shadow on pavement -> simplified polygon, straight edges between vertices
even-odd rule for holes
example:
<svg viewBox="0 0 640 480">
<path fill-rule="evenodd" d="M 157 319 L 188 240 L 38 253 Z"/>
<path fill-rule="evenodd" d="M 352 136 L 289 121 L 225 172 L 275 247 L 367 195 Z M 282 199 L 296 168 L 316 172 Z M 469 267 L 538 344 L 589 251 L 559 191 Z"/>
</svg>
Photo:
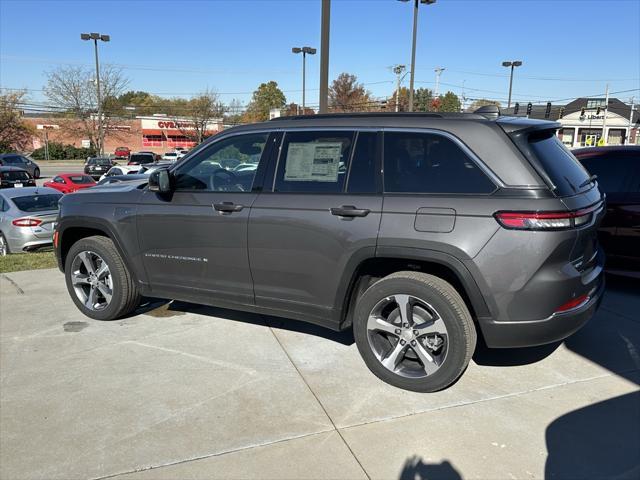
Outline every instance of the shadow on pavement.
<svg viewBox="0 0 640 480">
<path fill-rule="evenodd" d="M 283 318 L 209 306 L 195 304 L 179 301 L 167 301 L 156 299 L 147 299 L 132 315 L 146 314 L 155 317 L 166 318 L 189 313 L 221 318 L 227 320 L 265 326 L 311 335 L 349 346 L 355 343 L 352 331 L 335 332 L 329 329 L 304 322 Z"/>
<path fill-rule="evenodd" d="M 558 342 L 551 344 L 535 347 L 506 349 L 494 349 L 488 348 L 480 335 L 473 357 L 473 361 L 478 365 L 485 366 L 519 366 L 531 364 L 541 361 L 550 355 L 560 346 L 562 342 Z"/>
<path fill-rule="evenodd" d="M 545 478 L 620 478 L 640 478 L 640 390 L 577 409 L 556 419 L 547 427 L 546 434 L 548 456 L 545 468 Z M 573 352 L 636 384 L 640 384 L 640 323 L 615 312 L 621 301 L 626 308 L 637 304 L 640 308 L 640 284 L 638 280 L 607 276 L 607 289 L 603 306 L 586 327 L 565 341 L 566 347 Z M 612 297 L 617 303 L 612 305 Z"/>
<path fill-rule="evenodd" d="M 555 420 L 547 427 L 546 436 L 548 455 L 545 467 L 545 479 L 587 478 L 602 479 L 608 478 L 625 479 L 640 478 L 640 426 L 637 422 L 640 417 L 640 392 L 634 392 L 591 405 L 571 412 Z"/>
<path fill-rule="evenodd" d="M 441 463 L 435 464 L 424 463 L 421 457 L 414 456 L 407 459 L 399 476 L 399 480 L 462 480 L 460 473 L 446 460 Z"/>
</svg>

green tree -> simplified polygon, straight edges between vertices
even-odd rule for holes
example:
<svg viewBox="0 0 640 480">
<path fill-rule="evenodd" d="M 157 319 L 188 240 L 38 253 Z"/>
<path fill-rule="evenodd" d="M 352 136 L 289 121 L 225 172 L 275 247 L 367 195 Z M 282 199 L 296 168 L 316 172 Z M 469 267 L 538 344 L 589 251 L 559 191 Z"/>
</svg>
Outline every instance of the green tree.
<svg viewBox="0 0 640 480">
<path fill-rule="evenodd" d="M 495 105 L 499 107 L 501 106 L 501 103 L 498 101 L 486 99 L 477 99 L 479 100 L 475 100 L 468 108 L 467 111 L 472 112 L 483 106 L 491 105 Z"/>
<path fill-rule="evenodd" d="M 32 127 L 25 123 L 22 118 L 20 105 L 24 100 L 26 93 L 22 91 L 0 94 L 0 152 L 5 151 L 21 150 L 27 147 L 35 133 Z"/>
<path fill-rule="evenodd" d="M 269 113 L 271 109 L 284 107 L 286 103 L 286 97 L 275 81 L 268 81 L 270 82 L 260 84 L 258 88 L 253 93 L 252 98 L 243 117 L 244 122 L 252 122 L 265 121 L 269 119 Z"/>
<path fill-rule="evenodd" d="M 376 110 L 378 106 L 373 103 L 370 92 L 367 91 L 361 83 L 358 83 L 356 76 L 348 73 L 341 73 L 332 83 L 329 89 L 328 102 L 330 109 L 335 112 L 364 111 Z"/>
<path fill-rule="evenodd" d="M 425 88 L 420 88 L 414 91 L 414 111 L 419 112 L 428 112 L 433 110 L 432 105 L 434 99 L 432 90 Z"/>
<path fill-rule="evenodd" d="M 461 104 L 460 100 L 457 95 L 450 91 L 448 91 L 444 96 L 440 96 L 440 105 L 438 111 L 443 112 L 460 112 Z"/>
</svg>

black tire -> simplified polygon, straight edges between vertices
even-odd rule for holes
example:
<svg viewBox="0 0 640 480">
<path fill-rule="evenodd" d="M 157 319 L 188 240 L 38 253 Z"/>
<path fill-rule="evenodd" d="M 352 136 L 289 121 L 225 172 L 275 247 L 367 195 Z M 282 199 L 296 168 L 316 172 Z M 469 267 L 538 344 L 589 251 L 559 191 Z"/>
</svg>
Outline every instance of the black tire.
<svg viewBox="0 0 640 480">
<path fill-rule="evenodd" d="M 0 246 L 0 256 L 5 256 L 11 253 L 10 250 L 9 246 L 6 240 L 6 238 L 2 232 L 0 232 L 0 244 L 4 245 L 4 251 Z"/>
<path fill-rule="evenodd" d="M 136 309 L 140 303 L 141 296 L 130 273 L 111 239 L 101 236 L 92 236 L 80 240 L 71 246 L 67 254 L 65 262 L 65 279 L 68 291 L 73 301 L 81 312 L 92 319 L 101 320 L 114 320 L 127 315 Z M 107 265 L 111 274 L 112 284 L 112 298 L 108 305 L 102 310 L 94 310 L 87 307 L 77 295 L 72 282 L 73 260 L 82 252 L 94 252 L 102 258 Z"/>
<path fill-rule="evenodd" d="M 34 179 L 39 179 L 40 177 L 40 169 L 38 168 L 37 167 L 34 171 Z"/>
<path fill-rule="evenodd" d="M 458 379 L 467 367 L 475 348 L 477 336 L 473 321 L 465 302 L 453 286 L 444 280 L 435 276 L 419 272 L 404 271 L 395 273 L 381 279 L 368 288 L 358 300 L 354 314 L 353 325 L 354 335 L 358 349 L 368 368 L 378 377 L 387 383 L 403 389 L 419 392 L 434 392 L 448 387 Z M 448 350 L 443 362 L 435 372 L 420 378 L 408 378 L 386 368 L 376 356 L 369 341 L 369 333 L 367 325 L 370 314 L 379 302 L 396 295 L 409 295 L 423 300 L 432 306 L 439 314 L 446 327 L 447 333 L 446 346 Z"/>
</svg>

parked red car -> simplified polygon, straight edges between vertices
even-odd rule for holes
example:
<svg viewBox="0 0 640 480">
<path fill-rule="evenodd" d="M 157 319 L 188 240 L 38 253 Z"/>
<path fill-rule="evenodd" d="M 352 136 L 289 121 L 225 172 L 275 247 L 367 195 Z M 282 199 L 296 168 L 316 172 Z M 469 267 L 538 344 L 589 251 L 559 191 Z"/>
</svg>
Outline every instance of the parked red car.
<svg viewBox="0 0 640 480">
<path fill-rule="evenodd" d="M 96 185 L 96 183 L 92 177 L 88 175 L 82 174 L 65 173 L 63 174 L 59 174 L 50 181 L 44 183 L 44 186 L 55 189 L 64 194 L 71 193 L 81 189 L 88 188 Z"/>
<path fill-rule="evenodd" d="M 117 147 L 114 152 L 116 159 L 124 160 L 128 160 L 129 157 L 131 152 L 129 148 L 127 147 Z"/>
</svg>

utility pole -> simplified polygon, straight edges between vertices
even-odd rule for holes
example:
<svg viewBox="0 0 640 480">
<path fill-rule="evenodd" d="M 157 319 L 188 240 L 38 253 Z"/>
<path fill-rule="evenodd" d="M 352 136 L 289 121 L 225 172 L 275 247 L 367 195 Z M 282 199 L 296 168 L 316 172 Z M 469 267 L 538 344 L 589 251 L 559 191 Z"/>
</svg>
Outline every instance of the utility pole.
<svg viewBox="0 0 640 480">
<path fill-rule="evenodd" d="M 630 100 L 631 108 L 630 107 L 629 126 L 629 130 L 627 138 L 627 144 L 629 141 L 631 136 L 631 132 L 633 123 L 634 103 L 635 97 L 632 96 Z"/>
<path fill-rule="evenodd" d="M 445 69 L 444 67 L 438 67 L 434 70 L 436 74 L 436 81 L 435 85 L 434 98 L 438 98 L 439 90 L 440 76 Z"/>
<path fill-rule="evenodd" d="M 393 71 L 396 75 L 397 79 L 396 80 L 395 112 L 399 112 L 400 94 L 400 86 L 402 77 L 401 76 L 405 69 L 406 69 L 405 65 L 397 65 L 393 67 Z"/>
<path fill-rule="evenodd" d="M 607 122 L 607 117 L 609 98 L 609 86 L 607 83 L 606 88 L 605 99 L 604 114 L 602 132 L 602 138 L 605 146 L 606 144 L 607 146 L 606 126 Z"/>
<path fill-rule="evenodd" d="M 321 19 L 321 51 L 320 66 L 319 113 L 327 113 L 328 109 L 328 80 L 329 58 L 329 45 L 330 23 L 330 14 L 331 0 L 322 0 Z"/>
<path fill-rule="evenodd" d="M 461 111 L 464 112 L 465 110 L 466 104 L 465 85 L 466 80 L 463 80 L 462 83 L 462 91 L 461 95 L 462 99 L 461 106 Z"/>
</svg>

